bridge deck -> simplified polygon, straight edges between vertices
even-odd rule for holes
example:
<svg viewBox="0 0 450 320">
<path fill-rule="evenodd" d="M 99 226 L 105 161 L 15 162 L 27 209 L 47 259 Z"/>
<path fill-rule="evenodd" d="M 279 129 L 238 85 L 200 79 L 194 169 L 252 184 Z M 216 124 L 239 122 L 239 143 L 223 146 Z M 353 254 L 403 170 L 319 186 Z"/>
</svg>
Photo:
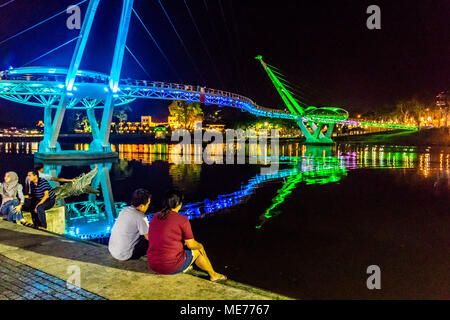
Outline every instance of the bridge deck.
<svg viewBox="0 0 450 320">
<path fill-rule="evenodd" d="M 354 126 L 379 127 L 393 129 L 416 130 L 414 126 L 399 124 L 370 122 L 370 121 L 349 120 L 332 114 L 328 115 L 301 115 L 293 114 L 288 111 L 260 106 L 251 99 L 244 96 L 221 90 L 217 90 L 200 86 L 153 81 L 126 79 L 120 79 L 119 84 L 119 89 L 114 95 L 116 105 L 126 104 L 138 99 L 182 100 L 182 101 L 203 103 L 207 105 L 216 105 L 226 107 L 232 107 L 263 117 L 292 120 L 297 122 L 302 121 L 318 121 L 325 124 L 342 124 Z M 64 78 L 67 73 L 67 69 L 46 67 L 30 67 L 5 71 L 9 76 L 0 80 L 0 97 L 24 104 L 39 106 L 50 105 L 56 108 L 60 97 L 67 94 L 70 102 L 66 105 L 68 109 L 75 109 L 102 108 L 105 98 L 109 91 L 108 76 L 102 73 L 80 70 L 77 74 L 73 91 L 67 93 L 64 84 Z"/>
</svg>

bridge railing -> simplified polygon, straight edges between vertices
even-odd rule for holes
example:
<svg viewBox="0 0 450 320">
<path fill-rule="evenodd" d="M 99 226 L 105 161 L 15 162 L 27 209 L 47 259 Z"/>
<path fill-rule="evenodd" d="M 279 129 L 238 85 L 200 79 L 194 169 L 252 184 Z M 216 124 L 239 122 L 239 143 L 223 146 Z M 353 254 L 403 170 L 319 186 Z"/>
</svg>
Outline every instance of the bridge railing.
<svg viewBox="0 0 450 320">
<path fill-rule="evenodd" d="M 290 113 L 283 110 L 265 108 L 258 105 L 252 100 L 247 97 L 222 90 L 218 90 L 196 85 L 189 85 L 174 83 L 161 82 L 155 81 L 129 79 L 121 79 L 118 84 L 133 87 L 145 87 L 162 90 L 166 89 L 173 90 L 180 90 L 190 92 L 194 94 L 205 94 L 232 99 L 247 103 L 263 111 L 273 113 Z M 31 81 L 46 81 L 64 83 L 65 81 L 66 74 L 62 73 L 51 73 L 47 72 L 39 73 L 14 73 L 14 71 L 6 70 L 0 72 L 0 80 Z M 102 74 L 96 75 L 77 75 L 75 82 L 78 83 L 89 83 L 108 84 L 108 79 Z"/>
<path fill-rule="evenodd" d="M 119 80 L 119 86 L 127 86 L 135 88 L 151 88 L 157 90 L 178 90 L 195 94 L 202 94 L 231 99 L 247 104 L 239 107 L 255 114 L 260 114 L 261 112 L 270 117 L 288 118 L 291 119 L 297 117 L 288 111 L 277 109 L 263 107 L 257 104 L 252 100 L 247 97 L 222 90 L 218 90 L 196 85 L 189 85 L 156 81 L 138 80 L 128 78 Z M 14 71 L 6 70 L 0 72 L 0 80 L 34 81 L 53 82 L 64 83 L 66 75 L 59 70 L 55 73 L 47 72 L 38 73 L 34 72 L 21 72 L 16 74 Z M 96 74 L 91 72 L 87 75 L 76 75 L 76 83 L 94 83 L 107 85 L 108 81 L 108 76 L 101 74 Z M 363 125 L 376 126 L 409 127 L 408 125 L 396 124 L 381 124 L 373 122 L 349 119 L 345 121 L 340 121 L 340 123 L 350 125 Z M 337 120 L 327 115 L 331 119 L 323 119 L 333 123 Z"/>
</svg>

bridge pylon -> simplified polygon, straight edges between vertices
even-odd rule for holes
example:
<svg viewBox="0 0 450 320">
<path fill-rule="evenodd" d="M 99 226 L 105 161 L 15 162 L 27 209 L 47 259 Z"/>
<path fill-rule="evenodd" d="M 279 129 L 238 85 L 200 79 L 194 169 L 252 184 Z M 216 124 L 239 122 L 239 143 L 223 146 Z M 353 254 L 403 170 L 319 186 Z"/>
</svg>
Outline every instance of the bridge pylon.
<svg viewBox="0 0 450 320">
<path fill-rule="evenodd" d="M 294 97 L 292 93 L 280 79 L 281 77 L 276 75 L 276 72 L 267 64 L 263 60 L 261 54 L 254 59 L 258 59 L 290 112 L 296 116 L 296 121 L 306 139 L 305 144 L 333 144 L 332 135 L 334 127 L 337 122 L 343 121 L 348 119 L 348 112 L 342 108 L 326 107 L 317 108 L 312 106 L 306 107 L 306 105 L 302 107 L 299 101 Z"/>
<path fill-rule="evenodd" d="M 66 77 L 65 84 L 58 104 L 56 108 L 56 114 L 52 118 L 52 105 L 45 106 L 44 117 L 44 137 L 39 146 L 39 152 L 34 155 L 41 159 L 65 159 L 69 160 L 78 159 L 99 159 L 115 157 L 119 155 L 112 151 L 109 141 L 111 127 L 111 123 L 118 91 L 123 59 L 133 6 L 134 0 L 124 0 L 121 17 L 118 30 L 112 64 L 108 81 L 108 86 L 103 88 L 106 92 L 102 97 L 104 103 L 102 116 L 100 122 L 97 121 L 94 107 L 86 106 L 86 112 L 92 131 L 92 141 L 87 152 L 62 151 L 57 141 L 67 106 L 71 96 L 78 95 L 80 100 L 89 97 L 84 97 L 76 92 L 76 78 L 80 71 L 79 69 L 95 16 L 100 0 L 90 0 L 89 4 Z M 88 91 L 96 91 L 88 88 L 84 89 Z"/>
</svg>

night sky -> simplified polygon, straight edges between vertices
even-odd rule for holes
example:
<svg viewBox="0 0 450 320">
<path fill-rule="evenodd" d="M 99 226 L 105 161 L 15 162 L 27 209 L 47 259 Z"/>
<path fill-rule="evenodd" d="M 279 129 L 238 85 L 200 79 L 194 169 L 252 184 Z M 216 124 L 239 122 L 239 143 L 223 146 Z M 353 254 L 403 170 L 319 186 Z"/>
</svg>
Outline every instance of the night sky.
<svg viewBox="0 0 450 320">
<path fill-rule="evenodd" d="M 136 0 L 134 6 L 173 65 L 173 71 L 133 15 L 127 44 L 149 72 L 152 80 L 179 82 L 227 90 L 248 96 L 263 106 L 282 107 L 282 103 L 255 56 L 261 54 L 266 62 L 279 68 L 290 82 L 296 86 L 305 103 L 313 105 L 329 105 L 343 107 L 350 111 L 371 110 L 417 94 L 435 95 L 441 91 L 449 89 L 450 58 L 450 1 L 446 0 L 336 1 L 280 0 L 276 1 L 236 0 L 186 0 L 202 36 L 198 35 L 183 0 L 170 0 L 162 1 L 189 54 L 184 49 L 156 0 Z M 76 36 L 79 31 L 66 29 L 67 13 L 56 18 L 0 46 L 0 68 L 18 67 Z M 109 0 L 101 2 L 81 69 L 109 72 L 122 1 Z M 9 0 L 0 0 L 0 41 L 62 10 L 78 1 L 52 0 L 16 0 L 4 6 Z M 0 100 L 0 125 L 31 125 L 42 118 L 42 109 L 20 105 Z M 144 113 L 165 120 L 168 102 L 138 101 L 133 104 L 132 121 Z M 38 61 L 33 65 L 68 66 L 74 43 Z M 144 79 L 149 78 L 126 52 L 121 77 Z M 381 30 L 369 30 L 366 26 L 366 8 L 374 3 L 381 7 Z M 87 6 L 85 2 L 81 6 L 83 15 Z"/>
</svg>

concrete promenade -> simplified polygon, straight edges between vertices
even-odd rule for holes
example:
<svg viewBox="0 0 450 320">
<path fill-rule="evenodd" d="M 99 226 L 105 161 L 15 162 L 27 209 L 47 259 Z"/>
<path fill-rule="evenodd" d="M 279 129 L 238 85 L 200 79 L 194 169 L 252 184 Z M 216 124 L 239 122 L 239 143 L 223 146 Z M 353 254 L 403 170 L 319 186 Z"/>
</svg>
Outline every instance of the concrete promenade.
<svg viewBox="0 0 450 320">
<path fill-rule="evenodd" d="M 154 274 L 147 269 L 145 260 L 122 262 L 117 261 L 110 256 L 106 246 L 84 241 L 79 241 L 54 234 L 18 225 L 0 220 L 0 299 L 94 299 L 135 300 L 259 300 L 288 299 L 290 298 L 229 280 L 219 283 L 213 283 L 197 275 L 187 274 L 168 276 Z M 71 274 L 68 272 L 71 266 L 79 267 L 81 272 L 81 290 L 67 290 L 65 283 Z"/>
</svg>

